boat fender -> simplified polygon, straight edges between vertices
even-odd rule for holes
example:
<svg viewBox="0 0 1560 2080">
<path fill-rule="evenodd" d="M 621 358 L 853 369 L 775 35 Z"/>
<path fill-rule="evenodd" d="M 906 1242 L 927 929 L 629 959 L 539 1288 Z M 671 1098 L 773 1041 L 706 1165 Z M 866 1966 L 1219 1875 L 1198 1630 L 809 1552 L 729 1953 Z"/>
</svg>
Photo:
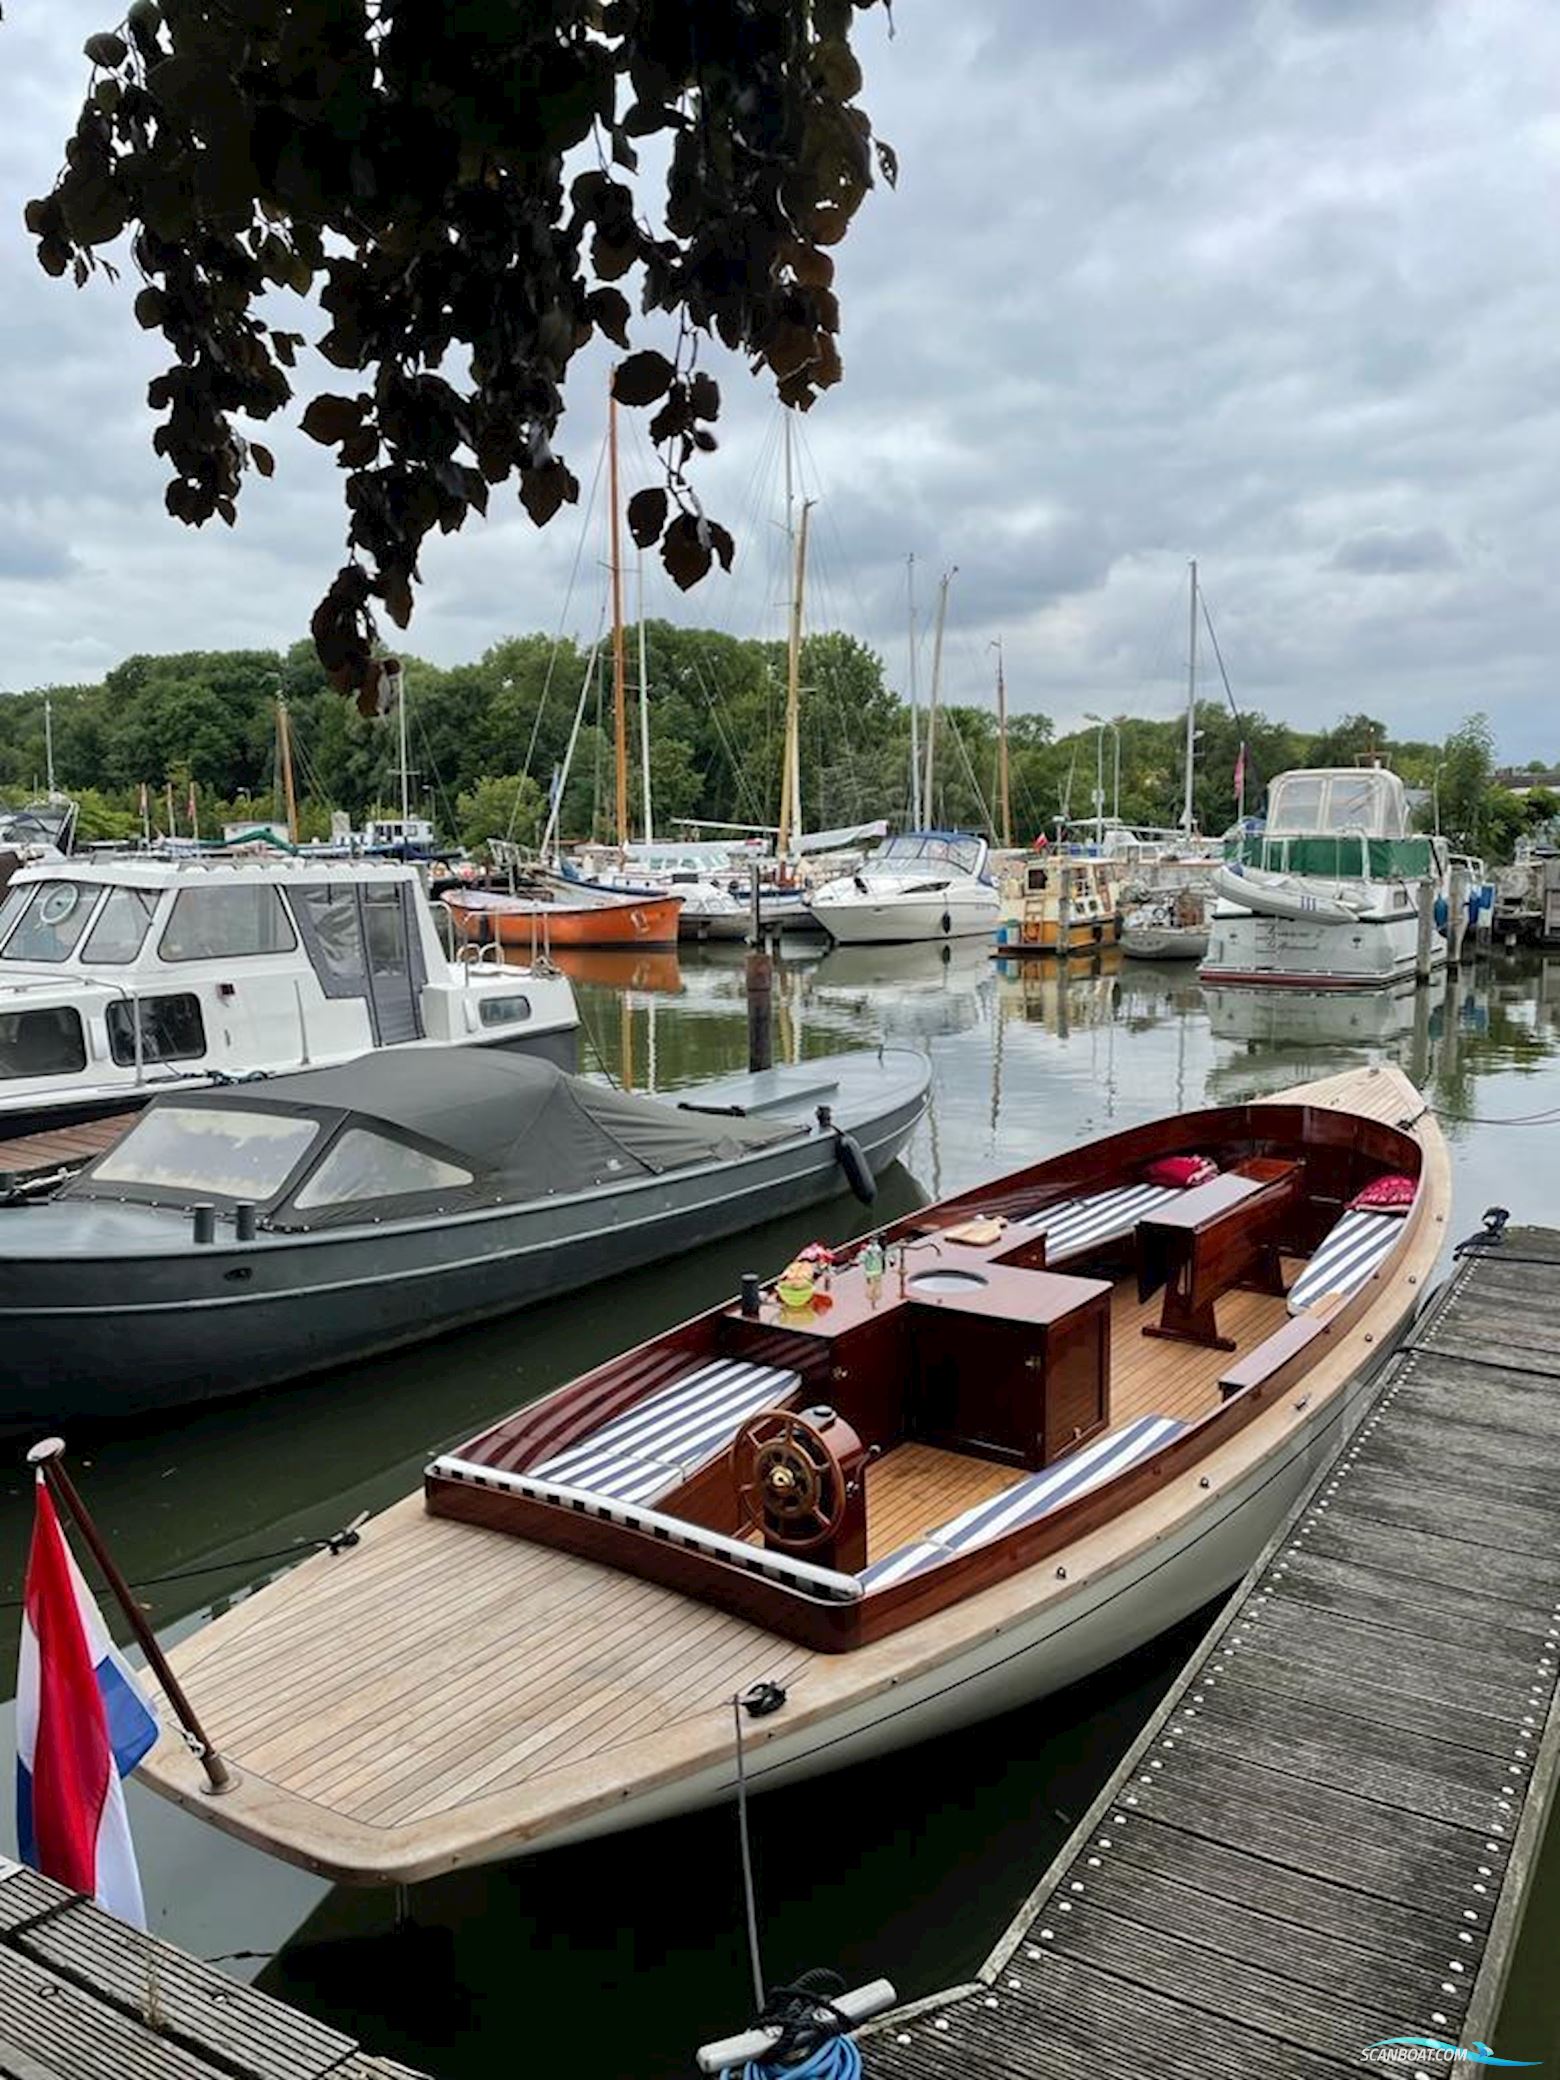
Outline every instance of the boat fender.
<svg viewBox="0 0 1560 2080">
<path fill-rule="evenodd" d="M 949 911 L 945 909 L 941 918 L 941 930 L 946 935 L 951 934 L 951 916 Z"/>
<path fill-rule="evenodd" d="M 1439 894 L 1435 898 L 1433 912 L 1434 924 L 1437 932 L 1444 936 L 1447 930 L 1450 912 L 1447 897 L 1443 894 Z"/>
<path fill-rule="evenodd" d="M 876 1196 L 876 1183 L 869 1163 L 860 1145 L 852 1135 L 834 1125 L 831 1109 L 826 1104 L 816 1108 L 820 1130 L 833 1132 L 836 1159 L 853 1194 L 865 1205 L 872 1205 Z"/>
</svg>

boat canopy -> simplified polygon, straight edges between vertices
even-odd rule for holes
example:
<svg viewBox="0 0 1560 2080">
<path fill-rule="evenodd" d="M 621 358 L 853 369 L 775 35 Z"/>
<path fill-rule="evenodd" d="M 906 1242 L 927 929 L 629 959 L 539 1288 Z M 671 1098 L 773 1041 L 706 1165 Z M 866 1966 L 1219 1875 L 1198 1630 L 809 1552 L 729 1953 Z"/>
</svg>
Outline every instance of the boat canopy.
<svg viewBox="0 0 1560 2080">
<path fill-rule="evenodd" d="M 1404 786 L 1399 776 L 1383 767 L 1351 769 L 1301 769 L 1280 775 L 1271 783 L 1266 820 L 1266 836 L 1350 835 L 1392 840 L 1409 836 L 1409 817 Z"/>
<path fill-rule="evenodd" d="M 543 1060 L 494 1050 L 384 1050 L 343 1065 L 158 1099 L 117 1144 L 67 1187 L 67 1196 L 189 1205 L 203 1201 L 252 1202 L 270 1230 L 299 1232 L 565 1196 L 723 1160 L 808 1132 L 806 1124 L 698 1114 L 567 1074 Z"/>
</svg>

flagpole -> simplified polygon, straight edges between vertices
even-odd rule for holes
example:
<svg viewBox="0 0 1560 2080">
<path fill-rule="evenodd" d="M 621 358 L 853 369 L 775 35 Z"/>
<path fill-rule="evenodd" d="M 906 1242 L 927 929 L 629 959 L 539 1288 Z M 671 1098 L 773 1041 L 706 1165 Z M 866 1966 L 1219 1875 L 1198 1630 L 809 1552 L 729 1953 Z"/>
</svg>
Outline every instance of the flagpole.
<svg viewBox="0 0 1560 2080">
<path fill-rule="evenodd" d="M 59 1504 L 78 1528 L 178 1719 L 206 1775 L 211 1793 L 229 1790 L 233 1780 L 224 1761 L 206 1735 L 130 1587 L 112 1557 L 63 1463 L 64 1440 L 54 1437 L 42 1440 L 27 1453 L 28 1463 L 38 1470 Z"/>
</svg>

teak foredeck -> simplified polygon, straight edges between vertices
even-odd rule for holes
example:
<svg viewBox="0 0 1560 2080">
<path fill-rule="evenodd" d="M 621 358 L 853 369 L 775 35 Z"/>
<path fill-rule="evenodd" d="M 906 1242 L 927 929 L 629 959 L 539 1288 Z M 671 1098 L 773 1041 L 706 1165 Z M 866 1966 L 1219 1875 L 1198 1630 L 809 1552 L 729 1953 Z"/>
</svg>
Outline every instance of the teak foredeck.
<svg viewBox="0 0 1560 2080">
<path fill-rule="evenodd" d="M 1226 1495 L 1244 1492 L 1311 1434 L 1414 1312 L 1444 1238 L 1449 1192 L 1445 1149 L 1412 1084 L 1382 1067 L 1118 1136 L 916 1214 L 887 1237 L 914 1243 L 988 1215 L 1008 1217 L 995 1239 L 912 1249 L 869 1300 L 860 1266 L 837 1275 L 827 1311 L 800 1320 L 766 1296 L 757 1320 L 721 1308 L 613 1361 L 495 1427 L 431 1469 L 427 1489 L 375 1518 L 355 1550 L 312 1558 L 175 1649 L 174 1662 L 238 1781 L 224 1797 L 205 1796 L 196 1764 L 169 1734 L 143 1767 L 157 1788 L 235 1834 L 330 1876 L 361 1882 L 407 1881 L 720 1796 L 731 1786 L 731 1695 L 764 1678 L 786 1688 L 784 1710 L 750 1727 L 758 1780 L 827 1738 L 935 1694 L 975 1652 L 1088 1607 Z M 854 1477 L 864 1500 L 859 1540 L 827 1574 L 858 1586 L 849 1602 L 818 1593 L 734 1506 L 724 1448 L 650 1505 L 650 1514 L 708 1533 L 711 1551 L 682 1551 L 665 1536 L 548 1498 L 543 1466 L 699 1363 L 724 1358 L 797 1376 L 783 1408 L 830 1406 L 861 1446 Z M 1049 1270 L 1035 1214 L 1137 1176 L 1145 1159 L 1216 1142 L 1223 1184 L 1143 1246 L 1131 1231 Z M 930 1561 L 880 1591 L 870 1577 L 934 1528 L 1158 1421 L 1170 1435 L 1164 1446 L 1008 1535 Z M 1292 1314 L 1284 1296 L 1361 1184 L 1406 1169 L 1419 1185 L 1389 1254 L 1358 1289 Z M 920 1275 L 957 1266 L 980 1270 L 987 1283 L 957 1295 L 912 1292 Z M 543 1495 L 483 1487 L 439 1469 L 462 1464 L 534 1484 Z M 723 1554 L 731 1546 L 779 1574 L 749 1573 Z"/>
</svg>

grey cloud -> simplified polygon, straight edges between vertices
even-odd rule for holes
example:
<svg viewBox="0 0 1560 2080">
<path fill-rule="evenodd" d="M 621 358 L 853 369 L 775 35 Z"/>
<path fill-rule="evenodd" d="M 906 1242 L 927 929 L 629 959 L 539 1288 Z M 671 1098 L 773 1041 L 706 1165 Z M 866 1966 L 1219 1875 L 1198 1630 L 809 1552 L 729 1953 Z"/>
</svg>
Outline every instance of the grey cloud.
<svg viewBox="0 0 1560 2080">
<path fill-rule="evenodd" d="M 1398 575 L 1455 568 L 1461 559 L 1443 533 L 1435 528 L 1395 531 L 1383 528 L 1371 530 L 1340 544 L 1330 561 L 1332 568 L 1364 575 Z"/>
<path fill-rule="evenodd" d="M 1520 0 L 1464 8 L 1418 0 L 970 0 L 959 8 L 902 10 L 891 42 L 877 9 L 859 19 L 868 108 L 902 158 L 900 190 L 873 195 L 838 257 L 847 380 L 801 424 L 797 464 L 816 507 L 810 605 L 904 666 L 905 556 L 915 551 L 924 626 L 940 569 L 956 563 L 945 674 L 950 699 L 989 698 L 989 636 L 1003 633 L 1014 700 L 1071 721 L 1086 710 L 1170 714 L 1183 695 L 1185 559 L 1198 555 L 1238 698 L 1307 721 L 1363 706 L 1420 735 L 1487 707 L 1508 757 L 1551 754 L 1548 689 L 1560 627 L 1549 576 L 1560 553 L 1560 420 L 1551 343 L 1560 327 L 1560 283 L 1531 263 L 1552 222 L 1549 82 L 1560 59 L 1560 17 Z M 100 0 L 60 0 L 5 25 L 7 72 L 0 86 L 0 493 L 26 517 L 28 542 L 74 559 L 73 567 L 6 585 L 0 687 L 77 677 L 131 650 L 294 640 L 340 554 L 344 522 L 331 458 L 295 434 L 272 428 L 279 476 L 246 492 L 239 529 L 190 532 L 167 520 L 143 397 L 158 352 L 129 316 L 129 282 L 77 292 L 40 275 L 18 222 L 21 200 L 50 181 L 82 82 L 81 38 L 102 25 Z M 521 627 L 593 632 L 602 590 L 603 529 L 569 514 L 539 534 L 502 492 L 489 521 L 429 545 L 411 647 L 450 663 Z M 778 440 L 771 391 L 714 353 L 726 405 L 721 449 L 701 474 L 700 494 L 739 536 L 738 570 L 684 598 L 648 566 L 647 611 L 744 633 L 779 635 L 788 585 L 776 516 Z M 605 355 L 591 355 L 573 379 L 563 445 L 587 488 L 602 440 Z M 624 447 L 629 485 L 644 479 L 642 434 Z"/>
</svg>

